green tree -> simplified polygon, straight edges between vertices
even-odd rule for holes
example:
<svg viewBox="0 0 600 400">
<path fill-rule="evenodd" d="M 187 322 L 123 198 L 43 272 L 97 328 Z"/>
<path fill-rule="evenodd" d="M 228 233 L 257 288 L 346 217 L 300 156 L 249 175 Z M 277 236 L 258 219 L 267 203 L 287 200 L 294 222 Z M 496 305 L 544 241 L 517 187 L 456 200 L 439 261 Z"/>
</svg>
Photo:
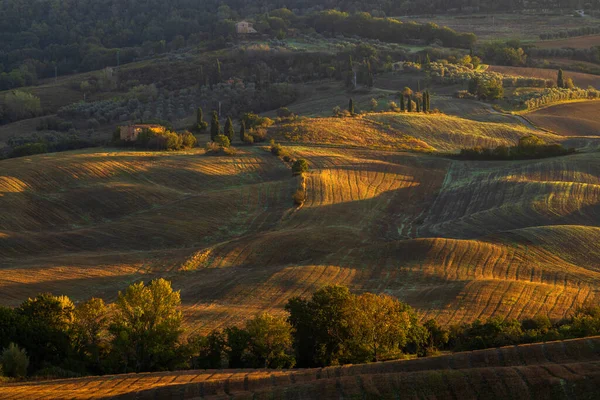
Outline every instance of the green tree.
<svg viewBox="0 0 600 400">
<path fill-rule="evenodd" d="M 231 119 L 231 117 L 228 117 L 225 124 L 224 131 L 225 136 L 227 136 L 230 141 L 230 143 L 233 139 L 235 134 L 234 131 L 233 123 Z"/>
<path fill-rule="evenodd" d="M 218 115 L 216 111 L 213 111 L 212 115 L 211 124 L 211 140 L 214 141 L 215 139 L 221 132 L 220 124 Z"/>
<path fill-rule="evenodd" d="M 229 368 L 243 368 L 245 365 L 244 360 L 250 341 L 250 334 L 244 329 L 235 326 L 233 327 L 229 327 L 225 329 L 226 341 L 227 345 L 226 350 L 229 366 Z"/>
<path fill-rule="evenodd" d="M 147 287 L 141 282 L 131 285 L 123 292 L 119 292 L 115 306 L 110 331 L 113 336 L 112 344 L 115 355 L 121 359 L 119 363 L 124 373 L 133 370 L 137 372 L 148 371 L 173 367 L 178 361 L 177 357 L 178 341 L 182 331 L 182 313 L 178 309 L 181 303 L 179 292 L 172 289 L 170 282 L 161 278 L 151 281 Z"/>
<path fill-rule="evenodd" d="M 339 286 L 327 286 L 313 293 L 312 297 L 309 301 L 298 297 L 290 298 L 285 307 L 289 314 L 288 320 L 294 329 L 293 334 L 298 366 L 303 367 L 328 366 L 339 362 L 344 342 L 348 339 L 347 324 L 344 313 L 348 302 L 352 296 L 347 287 Z"/>
<path fill-rule="evenodd" d="M 191 366 L 195 369 L 217 369 L 222 367 L 223 358 L 226 347 L 226 341 L 224 333 L 219 330 L 213 330 L 206 336 L 197 336 L 190 339 L 189 346 L 191 346 L 195 355 L 192 359 Z"/>
<path fill-rule="evenodd" d="M 377 107 L 378 107 L 378 103 L 376 99 L 372 97 L 370 101 L 371 111 L 376 111 Z"/>
<path fill-rule="evenodd" d="M 405 103 L 405 97 L 402 93 L 400 96 L 400 111 L 403 112 L 404 112 L 406 108 Z"/>
<path fill-rule="evenodd" d="M 44 364 L 58 365 L 66 360 L 72 350 L 72 325 L 74 317 L 74 305 L 67 296 L 54 296 L 50 294 L 40 294 L 34 298 L 30 298 L 21 304 L 17 309 L 17 313 L 23 317 L 23 322 L 16 341 L 19 345 L 27 349 L 30 355 L 31 366 L 33 370 L 40 368 Z"/>
<path fill-rule="evenodd" d="M 204 120 L 203 115 L 203 111 L 201 107 L 198 107 L 196 113 L 196 130 L 201 131 L 199 132 L 205 131 L 208 125 Z"/>
<path fill-rule="evenodd" d="M 292 368 L 295 364 L 295 360 L 293 355 L 292 340 L 292 326 L 283 318 L 273 316 L 267 313 L 263 313 L 248 321 L 245 329 L 249 335 L 247 362 L 251 367 L 262 368 Z"/>
<path fill-rule="evenodd" d="M 14 343 L 10 343 L 8 347 L 3 350 L 0 356 L 0 361 L 1 371 L 7 376 L 17 378 L 25 377 L 27 375 L 27 371 L 29 364 L 29 358 L 25 350 L 20 348 Z"/>
<path fill-rule="evenodd" d="M 407 100 L 407 110 L 408 112 L 412 112 L 413 110 L 413 102 L 411 96 L 412 95 L 408 95 Z"/>
<path fill-rule="evenodd" d="M 565 87 L 565 83 L 564 74 L 562 69 L 560 69 L 558 70 L 557 79 L 557 87 L 559 88 L 563 88 Z"/>
<path fill-rule="evenodd" d="M 409 331 L 414 323 L 411 317 L 412 309 L 407 305 L 388 295 L 377 295 L 370 293 L 365 293 L 359 296 L 353 296 L 346 306 L 344 313 L 348 325 L 349 337 L 345 356 L 349 362 L 363 362 L 384 360 L 398 357 L 401 353 L 401 349 L 407 344 Z"/>
<path fill-rule="evenodd" d="M 417 113 L 421 112 L 421 100 L 418 96 L 415 98 L 416 106 L 416 111 Z"/>
<path fill-rule="evenodd" d="M 215 137 L 214 142 L 215 143 L 221 147 L 226 148 L 230 147 L 231 143 L 228 137 L 222 134 L 220 134 Z"/>
<path fill-rule="evenodd" d="M 217 59 L 216 62 L 216 68 L 215 75 L 216 83 L 218 83 L 222 82 L 222 74 L 221 63 L 219 59 Z"/>
<path fill-rule="evenodd" d="M 298 159 L 293 163 L 292 168 L 293 175 L 297 175 L 301 174 L 305 172 L 308 172 L 309 168 L 308 162 L 304 159 Z"/>
<path fill-rule="evenodd" d="M 244 123 L 243 119 L 240 123 L 240 139 L 243 143 L 245 141 L 246 131 L 245 121 Z"/>
<path fill-rule="evenodd" d="M 355 112 L 353 99 L 351 98 L 350 97 L 349 102 L 348 110 L 351 115 L 354 115 Z"/>
<path fill-rule="evenodd" d="M 74 311 L 74 320 L 73 327 L 75 339 L 75 349 L 79 352 L 81 359 L 86 360 L 96 372 L 100 372 L 100 362 L 103 351 L 106 350 L 107 344 L 105 342 L 109 322 L 108 315 L 108 308 L 102 299 L 98 298 L 92 298 L 77 305 Z"/>
</svg>

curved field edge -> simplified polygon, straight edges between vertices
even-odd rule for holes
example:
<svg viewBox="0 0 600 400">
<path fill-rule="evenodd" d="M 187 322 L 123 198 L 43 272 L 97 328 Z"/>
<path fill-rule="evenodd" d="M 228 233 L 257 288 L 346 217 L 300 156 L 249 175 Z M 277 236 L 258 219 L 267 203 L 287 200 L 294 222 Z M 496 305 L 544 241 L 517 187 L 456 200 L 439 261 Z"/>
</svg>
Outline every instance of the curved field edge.
<svg viewBox="0 0 600 400">
<path fill-rule="evenodd" d="M 293 399 L 386 398 L 410 397 L 421 398 L 432 394 L 441 399 L 491 398 L 506 399 L 519 397 L 565 399 L 588 397 L 594 394 L 600 379 L 600 337 L 488 349 L 426 358 L 313 369 L 287 370 L 205 370 L 104 376 L 40 382 L 20 382 L 0 385 L 4 400 L 47 398 L 94 399 L 165 399 L 175 397 L 181 399 L 214 398 L 257 399 Z"/>
</svg>

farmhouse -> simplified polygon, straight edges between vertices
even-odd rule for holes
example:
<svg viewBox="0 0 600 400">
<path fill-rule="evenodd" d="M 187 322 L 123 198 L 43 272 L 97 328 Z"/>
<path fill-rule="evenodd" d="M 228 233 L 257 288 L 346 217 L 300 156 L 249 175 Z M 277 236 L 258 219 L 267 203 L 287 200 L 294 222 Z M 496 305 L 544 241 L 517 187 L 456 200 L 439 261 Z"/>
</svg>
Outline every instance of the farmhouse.
<svg viewBox="0 0 600 400">
<path fill-rule="evenodd" d="M 255 34 L 258 33 L 253 27 L 252 23 L 251 23 L 247 21 L 241 21 L 236 24 L 236 33 L 239 35 L 251 34 Z"/>
<path fill-rule="evenodd" d="M 166 130 L 164 126 L 152 124 L 134 124 L 136 125 L 120 126 L 120 139 L 126 141 L 135 141 L 143 130 L 147 129 L 153 132 L 158 133 L 164 133 Z"/>
</svg>

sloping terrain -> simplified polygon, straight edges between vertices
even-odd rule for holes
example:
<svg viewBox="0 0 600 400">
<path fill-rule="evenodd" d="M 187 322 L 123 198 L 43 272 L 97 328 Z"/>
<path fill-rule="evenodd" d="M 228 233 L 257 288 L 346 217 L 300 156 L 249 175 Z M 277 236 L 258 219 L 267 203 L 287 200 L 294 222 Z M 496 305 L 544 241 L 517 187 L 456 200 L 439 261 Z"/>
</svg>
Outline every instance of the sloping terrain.
<svg viewBox="0 0 600 400">
<path fill-rule="evenodd" d="M 600 136 L 600 101 L 587 101 L 564 104 L 560 104 L 544 108 L 526 114 L 526 116 L 531 122 L 540 127 L 564 136 L 577 137 Z"/>
<path fill-rule="evenodd" d="M 409 150 L 429 152 L 433 151 L 456 152 L 463 148 L 478 146 L 491 147 L 502 145 L 515 145 L 520 137 L 534 134 L 543 138 L 550 142 L 561 140 L 561 137 L 528 127 L 518 122 L 516 118 L 472 107 L 467 103 L 480 104 L 472 101 L 454 101 L 442 100 L 443 107 L 453 110 L 468 108 L 472 113 L 465 117 L 441 114 L 425 114 L 392 112 L 370 113 L 349 118 L 328 117 L 324 118 L 302 118 L 296 121 L 272 128 L 271 134 L 281 141 L 379 149 Z"/>
<path fill-rule="evenodd" d="M 508 162 L 463 162 L 425 154 L 375 150 L 337 145 L 296 144 L 285 145 L 293 157 L 306 157 L 312 169 L 305 177 L 307 202 L 295 208 L 291 196 L 299 185 L 284 163 L 259 147 L 242 147 L 235 157 L 206 156 L 202 150 L 174 153 L 91 150 L 28 157 L 0 162 L 0 251 L 0 303 L 13 306 L 40 292 L 64 293 L 77 301 L 96 295 L 110 300 L 131 282 L 164 276 L 181 292 L 187 331 L 206 332 L 217 327 L 241 323 L 261 310 L 280 313 L 289 296 L 309 294 L 327 283 L 348 284 L 354 290 L 390 293 L 418 308 L 423 318 L 436 317 L 443 323 L 455 323 L 493 316 L 524 318 L 543 312 L 556 319 L 566 316 L 579 305 L 598 298 L 600 254 L 598 247 L 600 211 L 600 171 L 594 152 L 551 159 Z"/>
<path fill-rule="evenodd" d="M 600 383 L 600 337 L 517 346 L 460 353 L 422 359 L 313 369 L 282 371 L 250 370 L 206 370 L 122 375 L 39 382 L 16 383 L 0 386 L 4 400 L 52 398 L 57 399 L 168 399 L 336 399 L 361 398 L 394 399 L 401 398 L 420 399 L 425 398 L 448 399 L 507 399 L 511 398 L 564 399 L 592 398 Z"/>
</svg>

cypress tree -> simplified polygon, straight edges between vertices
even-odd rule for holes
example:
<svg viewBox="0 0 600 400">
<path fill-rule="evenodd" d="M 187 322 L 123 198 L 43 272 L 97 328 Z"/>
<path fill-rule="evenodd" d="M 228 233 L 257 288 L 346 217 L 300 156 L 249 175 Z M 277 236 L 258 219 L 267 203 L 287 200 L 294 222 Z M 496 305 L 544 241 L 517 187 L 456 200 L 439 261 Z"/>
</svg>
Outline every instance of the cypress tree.
<svg viewBox="0 0 600 400">
<path fill-rule="evenodd" d="M 219 59 L 217 59 L 216 62 L 216 75 L 217 83 L 219 83 L 222 81 L 222 77 L 221 64 Z"/>
<path fill-rule="evenodd" d="M 351 97 L 349 100 L 349 109 L 348 109 L 351 115 L 354 115 L 354 105 L 353 100 Z"/>
<path fill-rule="evenodd" d="M 405 96 L 402 94 L 400 97 L 400 109 L 403 113 L 404 112 L 406 107 L 405 106 Z"/>
<path fill-rule="evenodd" d="M 197 108 L 196 117 L 196 121 L 197 129 L 200 131 L 202 131 L 206 129 L 206 124 L 203 119 L 203 111 L 201 107 L 199 107 Z"/>
<path fill-rule="evenodd" d="M 428 90 L 427 93 L 427 110 L 429 113 L 431 109 L 430 106 L 430 94 Z"/>
<path fill-rule="evenodd" d="M 408 105 L 407 103 L 407 108 L 408 112 L 412 112 L 413 111 L 412 106 L 412 97 L 410 94 L 407 99 Z"/>
<path fill-rule="evenodd" d="M 217 112 L 213 111 L 212 115 L 211 126 L 211 140 L 214 141 L 216 137 L 220 134 L 221 129 L 220 128 L 220 124 Z"/>
<path fill-rule="evenodd" d="M 565 87 L 565 83 L 562 69 L 560 69 L 558 70 L 557 83 L 557 87 L 559 88 L 563 88 Z"/>
<path fill-rule="evenodd" d="M 245 130 L 245 122 L 242 120 L 240 124 L 240 140 L 243 142 L 246 135 Z"/>
<path fill-rule="evenodd" d="M 231 117 L 228 117 L 225 124 L 224 131 L 225 136 L 227 136 L 228 137 L 230 141 L 232 141 L 234 136 L 234 129 Z"/>
<path fill-rule="evenodd" d="M 418 96 L 417 98 L 416 96 L 415 100 L 416 104 L 416 111 L 417 113 L 421 112 L 421 108 L 420 103 L 421 105 L 421 101 Z"/>
</svg>

